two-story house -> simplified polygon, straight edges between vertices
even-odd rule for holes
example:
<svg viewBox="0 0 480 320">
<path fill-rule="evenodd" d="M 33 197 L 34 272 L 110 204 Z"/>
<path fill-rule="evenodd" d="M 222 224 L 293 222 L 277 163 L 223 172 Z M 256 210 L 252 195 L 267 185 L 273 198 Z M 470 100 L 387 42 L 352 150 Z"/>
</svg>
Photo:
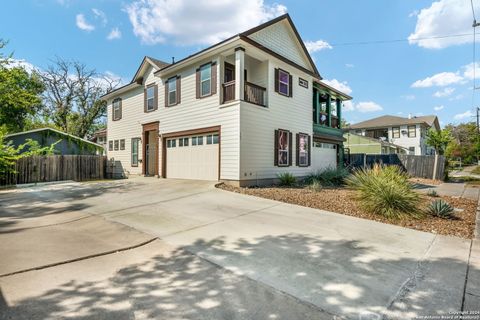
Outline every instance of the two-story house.
<svg viewBox="0 0 480 320">
<path fill-rule="evenodd" d="M 170 64 L 149 57 L 145 57 L 130 83 L 104 96 L 108 106 L 107 155 L 121 165 L 121 170 L 128 174 L 139 174 L 169 178 L 212 180 L 219 180 L 238 185 L 252 185 L 272 183 L 280 172 L 288 172 L 300 177 L 322 168 L 338 166 L 341 158 L 343 138 L 340 126 L 342 102 L 352 98 L 324 83 L 288 14 L 236 35 L 178 61 Z"/>
<path fill-rule="evenodd" d="M 354 134 L 382 140 L 402 147 L 407 150 L 408 154 L 415 155 L 431 155 L 435 154 L 435 150 L 426 144 L 426 133 L 431 128 L 438 131 L 440 128 L 438 117 L 434 115 L 422 116 L 410 116 L 406 118 L 397 116 L 385 115 L 358 123 L 352 125 L 347 129 L 350 133 Z"/>
</svg>

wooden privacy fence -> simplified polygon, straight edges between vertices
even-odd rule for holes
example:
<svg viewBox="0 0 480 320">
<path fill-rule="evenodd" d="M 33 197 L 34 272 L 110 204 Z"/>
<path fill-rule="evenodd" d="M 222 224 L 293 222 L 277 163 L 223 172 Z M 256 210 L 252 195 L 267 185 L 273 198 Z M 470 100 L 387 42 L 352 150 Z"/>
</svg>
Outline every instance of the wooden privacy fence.
<svg viewBox="0 0 480 320">
<path fill-rule="evenodd" d="M 361 167 L 366 168 L 371 168 L 375 163 L 386 165 L 397 165 L 401 167 L 412 176 L 423 178 L 443 180 L 445 172 L 446 161 L 444 156 L 438 156 L 394 154 L 383 155 L 365 154 L 352 154 L 346 155 L 347 159 L 347 164 L 353 168 L 357 168 Z"/>
<path fill-rule="evenodd" d="M 31 156 L 18 159 L 12 167 L 13 171 L 0 179 L 0 185 L 12 185 L 30 183 L 68 180 L 81 181 L 99 179 L 104 179 L 106 176 L 106 156 L 90 155 L 56 155 L 52 156 Z"/>
</svg>

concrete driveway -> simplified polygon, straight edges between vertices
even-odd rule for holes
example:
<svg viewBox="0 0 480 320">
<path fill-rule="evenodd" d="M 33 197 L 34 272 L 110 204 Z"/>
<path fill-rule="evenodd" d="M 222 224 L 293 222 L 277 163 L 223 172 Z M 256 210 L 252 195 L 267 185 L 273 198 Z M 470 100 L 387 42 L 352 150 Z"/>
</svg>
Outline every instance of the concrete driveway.
<svg viewBox="0 0 480 320">
<path fill-rule="evenodd" d="M 172 318 L 177 319 L 331 319 L 337 316 L 354 319 L 371 317 L 408 318 L 420 315 L 439 315 L 479 307 L 479 286 L 467 285 L 467 295 L 465 289 L 471 241 L 416 231 L 313 209 L 237 194 L 215 189 L 212 183 L 189 181 L 136 178 L 122 181 L 44 186 L 0 193 L 0 274 L 14 274 L 0 277 L 0 318 L 53 318 L 64 317 L 128 319 Z M 478 276 L 478 264 L 470 266 L 469 274 Z M 25 271 L 40 266 L 39 270 Z"/>
</svg>

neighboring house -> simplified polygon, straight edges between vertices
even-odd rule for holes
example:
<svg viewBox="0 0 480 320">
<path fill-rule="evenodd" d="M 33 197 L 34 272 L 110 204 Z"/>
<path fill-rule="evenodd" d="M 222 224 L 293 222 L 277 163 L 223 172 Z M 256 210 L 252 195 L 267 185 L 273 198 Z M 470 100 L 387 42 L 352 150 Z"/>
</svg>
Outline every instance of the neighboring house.
<svg viewBox="0 0 480 320">
<path fill-rule="evenodd" d="M 121 169 L 127 174 L 157 175 L 168 178 L 219 180 L 238 185 L 248 185 L 270 183 L 282 172 L 288 172 L 300 177 L 322 168 L 337 166 L 343 150 L 343 133 L 340 127 L 342 102 L 352 98 L 347 95 L 323 83 L 314 63 L 289 16 L 284 15 L 271 21 L 237 35 L 171 64 L 145 57 L 130 83 L 104 96 L 108 104 L 108 157 L 121 165 Z"/>
<path fill-rule="evenodd" d="M 60 140 L 55 146 L 55 153 L 62 155 L 90 155 L 101 154 L 104 148 L 100 145 L 78 137 L 50 128 L 42 128 L 6 135 L 5 137 L 5 141 L 11 141 L 13 146 L 17 147 L 25 143 L 29 139 L 39 142 L 40 147 L 46 147 Z M 28 151 L 28 149 L 24 149 L 22 152 Z"/>
<path fill-rule="evenodd" d="M 106 153 L 107 147 L 107 130 L 108 129 L 104 128 L 93 133 L 92 137 L 89 139 L 90 141 L 100 145 L 104 148 L 104 152 Z"/>
<path fill-rule="evenodd" d="M 434 115 L 424 116 L 409 116 L 408 118 L 386 115 L 358 123 L 352 125 L 347 129 L 350 133 L 383 140 L 405 148 L 409 154 L 416 155 L 431 155 L 435 154 L 435 150 L 426 144 L 425 139 L 427 131 L 431 128 L 435 130 L 440 130 L 438 117 Z"/>
<path fill-rule="evenodd" d="M 366 136 L 359 135 L 348 132 L 344 134 L 345 141 L 344 144 L 345 149 L 349 148 L 348 149 L 349 153 L 353 154 L 357 153 L 372 154 L 403 154 L 408 153 L 406 149 L 402 147 L 381 139 L 373 138 Z"/>
</svg>

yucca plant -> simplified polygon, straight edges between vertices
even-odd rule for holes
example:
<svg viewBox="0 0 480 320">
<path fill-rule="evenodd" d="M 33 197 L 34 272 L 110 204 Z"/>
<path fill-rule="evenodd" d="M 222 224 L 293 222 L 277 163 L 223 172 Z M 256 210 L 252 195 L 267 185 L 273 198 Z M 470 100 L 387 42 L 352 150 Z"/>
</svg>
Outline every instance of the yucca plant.
<svg viewBox="0 0 480 320">
<path fill-rule="evenodd" d="M 386 166 L 376 165 L 371 169 L 363 169 L 357 170 L 350 176 L 346 180 L 346 184 L 351 188 L 357 191 L 357 198 L 364 209 L 370 212 L 384 216 L 384 217 L 397 219 L 407 216 L 419 217 L 420 213 L 417 207 L 421 197 L 413 189 L 413 184 L 409 182 L 409 177 L 399 166 Z"/>
<path fill-rule="evenodd" d="M 316 181 L 322 185 L 322 186 L 331 187 L 343 185 L 345 179 L 349 174 L 348 170 L 342 167 L 329 167 L 309 175 L 305 180 L 306 184 L 310 184 L 315 181 Z"/>
<path fill-rule="evenodd" d="M 296 177 L 292 174 L 288 172 L 284 172 L 284 173 L 277 174 L 277 176 L 279 180 L 279 184 L 282 186 L 291 186 L 295 185 L 296 181 Z"/>
<path fill-rule="evenodd" d="M 446 219 L 450 219 L 453 218 L 454 214 L 454 208 L 447 202 L 442 199 L 438 199 L 431 202 L 427 209 L 427 212 L 435 216 Z"/>
</svg>

